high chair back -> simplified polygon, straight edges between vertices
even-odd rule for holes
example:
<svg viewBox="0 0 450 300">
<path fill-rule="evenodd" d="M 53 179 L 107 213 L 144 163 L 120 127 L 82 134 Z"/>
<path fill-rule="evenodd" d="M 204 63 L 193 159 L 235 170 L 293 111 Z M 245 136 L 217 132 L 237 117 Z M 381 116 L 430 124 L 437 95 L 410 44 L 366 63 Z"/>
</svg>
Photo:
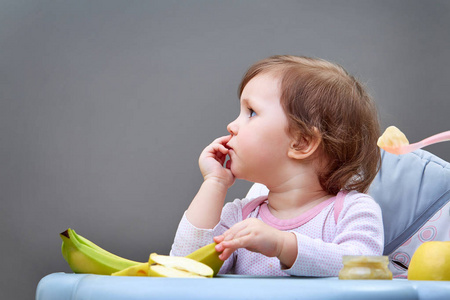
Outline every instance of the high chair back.
<svg viewBox="0 0 450 300">
<path fill-rule="evenodd" d="M 395 277 L 406 277 L 408 265 L 413 254 L 420 244 L 427 241 L 437 240 L 446 241 L 450 240 L 450 164 L 436 156 L 424 150 L 418 150 L 411 153 L 398 156 L 382 151 L 382 164 L 379 172 L 370 187 L 369 193 L 379 204 L 382 210 L 385 235 L 384 255 L 388 255 L 390 262 L 389 266 Z M 250 189 L 247 195 L 248 198 L 254 198 L 268 193 L 268 189 L 262 184 L 254 184 Z"/>
</svg>

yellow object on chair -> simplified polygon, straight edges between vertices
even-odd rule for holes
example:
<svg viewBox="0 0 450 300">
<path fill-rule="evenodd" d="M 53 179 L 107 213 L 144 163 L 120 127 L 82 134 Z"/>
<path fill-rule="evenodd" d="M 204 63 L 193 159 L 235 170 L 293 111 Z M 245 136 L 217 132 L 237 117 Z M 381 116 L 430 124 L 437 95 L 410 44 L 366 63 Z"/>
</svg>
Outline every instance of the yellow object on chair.
<svg viewBox="0 0 450 300">
<path fill-rule="evenodd" d="M 417 248 L 411 260 L 408 271 L 408 280 L 427 280 L 450 281 L 450 241 L 430 241 L 424 243 Z"/>
</svg>

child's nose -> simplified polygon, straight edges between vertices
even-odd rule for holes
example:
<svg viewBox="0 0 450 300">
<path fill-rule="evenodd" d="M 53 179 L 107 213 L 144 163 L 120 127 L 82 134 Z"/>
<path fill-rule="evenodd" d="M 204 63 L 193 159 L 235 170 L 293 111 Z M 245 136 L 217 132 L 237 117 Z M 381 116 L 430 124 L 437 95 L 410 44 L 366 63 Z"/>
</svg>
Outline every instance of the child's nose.
<svg viewBox="0 0 450 300">
<path fill-rule="evenodd" d="M 228 132 L 232 135 L 237 135 L 238 129 L 237 123 L 235 119 L 233 122 L 232 120 L 232 122 L 228 124 L 227 128 Z"/>
</svg>

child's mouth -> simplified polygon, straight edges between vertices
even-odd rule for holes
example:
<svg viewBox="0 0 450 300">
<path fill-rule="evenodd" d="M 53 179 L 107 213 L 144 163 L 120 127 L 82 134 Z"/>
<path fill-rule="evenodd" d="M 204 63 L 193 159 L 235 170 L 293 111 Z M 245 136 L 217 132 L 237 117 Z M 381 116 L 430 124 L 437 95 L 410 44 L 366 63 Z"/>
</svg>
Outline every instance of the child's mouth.
<svg viewBox="0 0 450 300">
<path fill-rule="evenodd" d="M 229 169 L 231 168 L 231 161 L 232 163 L 231 157 L 231 153 L 229 152 L 233 151 L 233 148 L 227 144 L 223 145 L 229 150 L 227 157 L 228 161 L 227 159 L 225 166 L 228 170 Z"/>
<path fill-rule="evenodd" d="M 228 159 L 227 163 L 226 161 L 226 167 L 227 169 L 231 169 L 231 159 Z"/>
</svg>

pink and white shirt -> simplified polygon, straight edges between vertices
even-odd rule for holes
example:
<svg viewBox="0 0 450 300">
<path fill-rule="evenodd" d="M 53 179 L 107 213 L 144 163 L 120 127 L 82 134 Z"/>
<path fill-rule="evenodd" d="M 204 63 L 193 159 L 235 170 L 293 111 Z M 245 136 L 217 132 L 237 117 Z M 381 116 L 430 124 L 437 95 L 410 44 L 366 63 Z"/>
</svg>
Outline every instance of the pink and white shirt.
<svg viewBox="0 0 450 300">
<path fill-rule="evenodd" d="M 185 256 L 201 247 L 213 242 L 213 237 L 221 234 L 235 224 L 247 218 L 257 218 L 269 225 L 280 230 L 292 232 L 296 235 L 298 246 L 298 252 L 296 260 L 291 268 L 284 268 L 276 257 L 267 257 L 261 254 L 242 249 L 236 250 L 230 258 L 226 260 L 220 271 L 221 274 L 228 273 L 258 276 L 337 276 L 339 271 L 342 267 L 342 255 L 382 255 L 384 243 L 384 236 L 381 210 L 378 204 L 368 195 L 353 191 L 351 192 L 341 192 L 299 216 L 292 219 L 278 219 L 271 214 L 267 202 L 267 196 L 263 196 L 253 199 L 238 199 L 225 205 L 222 211 L 220 222 L 212 229 L 198 229 L 189 222 L 184 214 L 178 228 L 170 255 L 177 256 Z"/>
</svg>

